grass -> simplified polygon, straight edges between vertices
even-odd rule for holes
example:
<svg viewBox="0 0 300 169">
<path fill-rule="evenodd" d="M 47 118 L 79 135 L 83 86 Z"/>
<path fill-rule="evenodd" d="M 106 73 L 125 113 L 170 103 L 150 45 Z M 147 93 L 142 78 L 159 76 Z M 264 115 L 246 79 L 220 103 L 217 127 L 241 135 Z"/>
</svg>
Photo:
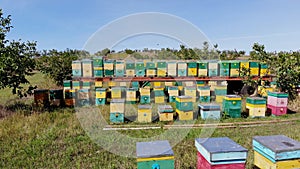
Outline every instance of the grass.
<svg viewBox="0 0 300 169">
<path fill-rule="evenodd" d="M 102 168 L 106 169 L 113 168 L 119 169 L 136 168 L 136 159 L 134 158 L 120 156 L 107 151 L 93 141 L 83 129 L 74 109 L 57 109 L 52 112 L 37 113 L 31 112 L 29 115 L 21 108 L 10 116 L 0 119 L 0 168 Z M 213 132 L 211 137 L 229 137 L 249 150 L 247 161 L 247 168 L 252 168 L 253 160 L 252 137 L 258 135 L 272 135 L 283 134 L 296 140 L 300 141 L 300 120 L 293 123 L 287 124 L 271 124 L 264 126 L 259 126 L 248 128 L 229 128 L 210 130 L 212 129 L 191 129 L 186 136 L 186 137 L 173 147 L 175 158 L 175 162 L 176 168 L 184 169 L 189 168 L 195 168 L 197 160 L 196 153 L 196 149 L 194 145 L 194 139 L 200 137 L 211 136 L 207 133 Z M 299 118 L 300 114 L 298 106 L 300 101 L 298 100 L 289 105 L 298 113 L 277 117 L 268 117 L 260 119 L 246 118 L 226 119 L 222 119 L 221 122 L 235 122 L 282 119 Z M 117 133 L 136 138 L 144 138 L 156 136 L 166 131 L 162 129 L 154 130 L 140 130 L 120 131 Z M 9 89 L 5 89 L 0 92 L 1 104 L 8 105 L 16 101 L 15 97 L 11 95 Z M 49 88 L 50 81 L 44 80 L 42 75 L 37 73 L 30 79 L 33 84 L 38 84 L 43 88 Z M 108 114 L 109 106 L 102 106 L 100 111 L 104 112 L 104 119 L 109 119 Z M 170 142 L 177 140 L 176 132 L 181 133 L 184 129 L 174 129 L 175 134 L 171 136 Z M 131 109 L 137 109 L 134 104 L 125 110 L 134 114 Z M 115 142 L 114 145 L 123 144 L 111 139 L 107 142 Z M 151 125 L 161 125 L 161 122 L 156 122 Z M 201 119 L 196 123 L 205 123 Z M 135 145 L 131 145 L 133 154 Z M 32 102 L 32 98 L 25 101 Z M 128 123 L 132 125 L 137 123 Z"/>
</svg>

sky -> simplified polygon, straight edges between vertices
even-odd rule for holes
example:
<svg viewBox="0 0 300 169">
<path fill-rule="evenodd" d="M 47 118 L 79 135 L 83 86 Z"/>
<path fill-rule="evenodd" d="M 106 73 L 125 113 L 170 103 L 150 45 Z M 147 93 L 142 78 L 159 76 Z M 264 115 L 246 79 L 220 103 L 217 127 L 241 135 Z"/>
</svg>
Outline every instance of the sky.
<svg viewBox="0 0 300 169">
<path fill-rule="evenodd" d="M 38 50 L 51 49 L 64 50 L 68 48 L 73 49 L 85 49 L 87 43 L 93 35 L 110 26 L 121 18 L 139 13 L 152 12 L 167 14 L 178 17 L 201 31 L 211 44 L 218 44 L 219 50 L 243 50 L 247 52 L 251 51 L 252 45 L 256 42 L 265 45 L 267 51 L 282 51 L 299 50 L 300 46 L 300 24 L 299 20 L 300 12 L 299 8 L 300 4 L 300 0 L 92 0 L 86 1 L 64 0 L 0 0 L 0 8 L 2 8 L 4 15 L 11 15 L 13 28 L 8 35 L 8 39 L 12 40 L 37 41 Z M 125 48 L 151 48 L 168 47 L 173 48 L 181 43 L 178 39 L 166 36 L 153 35 L 145 34 L 144 38 L 142 35 L 126 37 L 117 37 L 120 39 L 111 48 L 118 50 Z M 118 30 L 123 31 L 129 31 L 144 24 L 141 17 L 141 24 L 129 25 L 122 25 L 109 34 L 109 36 L 98 40 L 102 42 L 114 39 Z M 190 31 L 184 26 L 172 26 L 170 30 L 176 29 L 178 33 L 182 32 L 188 34 Z M 159 28 L 159 26 L 166 24 L 163 20 L 155 24 Z"/>
</svg>

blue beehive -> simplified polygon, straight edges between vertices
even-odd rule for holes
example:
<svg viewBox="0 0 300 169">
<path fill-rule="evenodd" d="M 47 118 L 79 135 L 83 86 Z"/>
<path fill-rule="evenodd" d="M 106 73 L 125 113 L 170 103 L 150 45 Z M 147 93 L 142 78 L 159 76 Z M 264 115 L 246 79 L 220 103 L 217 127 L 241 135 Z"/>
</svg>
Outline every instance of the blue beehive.
<svg viewBox="0 0 300 169">
<path fill-rule="evenodd" d="M 199 109 L 198 111 L 200 114 L 202 119 L 220 119 L 221 114 L 220 110 L 220 106 L 217 104 L 200 104 L 198 105 Z"/>
</svg>

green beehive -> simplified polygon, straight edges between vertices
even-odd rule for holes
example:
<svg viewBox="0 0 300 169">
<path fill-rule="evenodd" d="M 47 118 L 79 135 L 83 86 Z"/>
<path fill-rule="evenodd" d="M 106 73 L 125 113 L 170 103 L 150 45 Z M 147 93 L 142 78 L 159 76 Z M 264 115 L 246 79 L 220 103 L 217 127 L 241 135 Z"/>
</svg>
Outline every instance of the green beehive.
<svg viewBox="0 0 300 169">
<path fill-rule="evenodd" d="M 167 65 L 166 61 L 158 61 L 157 64 L 157 76 L 160 77 L 165 77 L 167 73 Z"/>
<path fill-rule="evenodd" d="M 250 71 L 250 75 L 254 76 L 258 76 L 259 74 L 259 62 L 251 61 L 249 63 Z"/>
<path fill-rule="evenodd" d="M 94 57 L 93 60 L 93 67 L 103 67 L 103 57 L 101 56 L 96 56 L 98 57 Z"/>
<path fill-rule="evenodd" d="M 145 67 L 144 62 L 140 61 L 135 63 L 136 64 L 135 67 L 136 76 L 139 77 L 144 77 L 145 75 L 146 70 Z"/>
<path fill-rule="evenodd" d="M 114 75 L 114 65 L 115 61 L 113 60 L 105 60 L 104 63 L 104 76 L 107 77 L 113 77 Z"/>
<path fill-rule="evenodd" d="M 219 64 L 220 71 L 219 74 L 221 77 L 229 76 L 229 71 L 230 73 L 229 69 L 230 71 L 229 67 L 230 69 L 230 62 L 228 61 L 220 61 Z"/>
<path fill-rule="evenodd" d="M 168 88 L 169 102 L 175 102 L 176 101 L 176 97 L 179 96 L 178 86 L 169 86 Z"/>
<path fill-rule="evenodd" d="M 148 77 L 152 77 L 156 76 L 156 64 L 152 61 L 148 61 L 146 64 L 146 76 Z"/>
<path fill-rule="evenodd" d="M 96 106 L 101 105 L 105 105 L 106 101 L 106 95 L 107 91 L 106 93 L 106 88 L 96 88 L 96 92 L 95 103 Z"/>
<path fill-rule="evenodd" d="M 70 80 L 65 80 L 64 82 L 63 80 L 63 85 L 64 89 L 71 89 L 72 87 L 72 81 Z"/>
<path fill-rule="evenodd" d="M 183 111 L 192 111 L 193 109 L 192 97 L 190 96 L 177 96 L 176 99 L 176 110 Z"/>
<path fill-rule="evenodd" d="M 198 73 L 197 64 L 197 62 L 193 61 L 189 62 L 188 62 L 187 66 L 188 68 L 188 72 L 187 70 L 188 76 L 196 77 Z"/>
<path fill-rule="evenodd" d="M 184 62 L 178 62 L 177 65 L 177 73 L 178 77 L 183 77 L 187 76 L 187 64 Z"/>
<path fill-rule="evenodd" d="M 135 62 L 131 61 L 126 61 L 126 65 L 125 63 L 126 67 L 125 66 L 126 71 L 126 76 L 129 77 L 134 77 L 135 75 Z"/>
<path fill-rule="evenodd" d="M 241 117 L 242 106 L 241 101 L 241 97 L 237 95 L 226 95 L 223 99 L 222 108 L 223 112 L 227 115 L 228 115 L 233 118 L 236 118 Z"/>
<path fill-rule="evenodd" d="M 93 84 L 89 81 L 82 81 L 82 88 L 85 89 L 90 89 L 92 85 Z"/>
<path fill-rule="evenodd" d="M 139 82 L 137 81 L 132 81 L 131 83 L 131 87 L 135 89 L 136 90 L 138 90 L 140 86 L 139 87 Z"/>
<path fill-rule="evenodd" d="M 152 61 L 148 61 L 146 64 L 146 68 L 149 69 L 156 69 L 156 64 Z"/>
<path fill-rule="evenodd" d="M 139 89 L 140 93 L 140 103 L 143 104 L 149 104 L 151 100 L 150 97 L 150 88 L 141 88 Z"/>
<path fill-rule="evenodd" d="M 165 101 L 164 100 L 165 96 L 164 91 L 164 87 L 155 87 L 154 90 L 154 102 L 157 103 L 164 103 Z"/>
<path fill-rule="evenodd" d="M 115 64 L 115 77 L 124 77 L 125 73 L 125 70 L 124 61 L 120 60 L 117 60 Z"/>
<path fill-rule="evenodd" d="M 82 82 L 80 81 L 72 81 L 72 89 L 81 89 L 82 86 Z"/>
<path fill-rule="evenodd" d="M 210 86 L 198 86 L 199 96 L 199 101 L 202 102 L 210 102 Z"/>
<path fill-rule="evenodd" d="M 208 73 L 208 62 L 200 61 L 202 62 L 198 62 L 198 77 L 207 77 Z"/>
<path fill-rule="evenodd" d="M 231 61 L 230 64 L 230 77 L 238 77 L 239 75 L 240 65 L 239 61 Z"/>
</svg>

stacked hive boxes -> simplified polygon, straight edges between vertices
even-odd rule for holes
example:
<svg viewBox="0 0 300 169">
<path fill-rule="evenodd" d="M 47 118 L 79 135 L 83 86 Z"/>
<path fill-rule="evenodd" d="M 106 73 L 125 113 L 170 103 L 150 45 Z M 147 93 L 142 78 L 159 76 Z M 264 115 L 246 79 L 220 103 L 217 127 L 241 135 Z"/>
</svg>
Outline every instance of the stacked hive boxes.
<svg viewBox="0 0 300 169">
<path fill-rule="evenodd" d="M 77 89 L 77 90 L 81 89 L 82 85 L 82 81 L 72 81 L 72 87 L 73 89 Z"/>
<path fill-rule="evenodd" d="M 221 103 L 223 102 L 223 98 L 227 95 L 227 85 L 217 85 L 219 86 L 215 86 L 214 93 L 215 91 L 216 101 L 217 103 Z"/>
<path fill-rule="evenodd" d="M 126 91 L 126 103 L 129 104 L 135 104 L 136 102 L 136 89 L 132 88 L 127 88 Z"/>
<path fill-rule="evenodd" d="M 167 75 L 171 77 L 176 77 L 177 75 L 177 63 L 173 61 L 169 62 L 167 64 Z"/>
<path fill-rule="evenodd" d="M 175 102 L 177 96 L 179 96 L 178 86 L 169 86 L 168 88 L 169 102 Z"/>
<path fill-rule="evenodd" d="M 122 97 L 122 88 L 120 87 L 112 87 L 111 90 L 111 99 L 121 99 Z"/>
<path fill-rule="evenodd" d="M 76 90 L 74 89 L 65 89 L 64 91 L 65 105 L 69 107 L 71 107 L 75 105 L 76 99 Z"/>
<path fill-rule="evenodd" d="M 136 145 L 137 165 L 137 169 L 174 169 L 174 154 L 170 145 L 168 141 L 155 141 L 153 142 L 137 142 Z"/>
<path fill-rule="evenodd" d="M 72 89 L 72 81 L 70 80 L 67 80 L 63 81 L 64 90 L 65 89 Z"/>
<path fill-rule="evenodd" d="M 220 107 L 218 104 L 199 104 L 198 107 L 199 107 L 198 111 L 198 115 L 200 113 L 202 119 L 220 119 L 221 116 Z"/>
<path fill-rule="evenodd" d="M 247 156 L 248 150 L 243 147 L 227 137 L 221 137 L 219 138 L 201 138 L 195 139 L 195 145 L 198 151 L 197 152 L 197 169 L 245 169 L 245 164 Z"/>
<path fill-rule="evenodd" d="M 207 72 L 208 68 L 208 62 L 198 62 L 198 77 L 206 77 L 208 74 L 208 70 Z"/>
<path fill-rule="evenodd" d="M 145 75 L 145 69 L 146 71 L 144 62 L 140 61 L 138 62 L 136 62 L 135 71 L 137 73 L 135 73 L 137 77 L 144 77 Z"/>
<path fill-rule="evenodd" d="M 197 90 L 196 86 L 187 86 L 185 87 L 184 88 L 184 95 L 187 96 L 191 96 L 192 98 L 192 102 L 196 102 L 197 98 L 197 92 L 196 88 Z"/>
<path fill-rule="evenodd" d="M 198 87 L 199 97 L 199 101 L 202 102 L 210 102 L 210 86 L 200 86 Z"/>
<path fill-rule="evenodd" d="M 49 89 L 50 99 L 50 106 L 62 106 L 64 103 L 64 93 L 62 89 L 51 89 L 50 91 Z"/>
<path fill-rule="evenodd" d="M 192 62 L 188 62 L 188 66 L 187 64 L 188 70 L 188 74 L 186 75 L 196 77 L 198 72 L 197 66 L 197 62 L 193 61 Z"/>
<path fill-rule="evenodd" d="M 167 65 L 166 61 L 158 61 L 157 64 L 157 76 L 160 77 L 165 77 L 167 72 Z"/>
<path fill-rule="evenodd" d="M 87 106 L 91 105 L 90 98 L 90 89 L 82 89 L 78 90 L 77 105 L 80 106 Z"/>
<path fill-rule="evenodd" d="M 149 122 L 152 122 L 152 109 L 151 105 L 138 105 L 138 112 L 137 121 L 142 123 L 147 122 L 145 123 Z"/>
<path fill-rule="evenodd" d="M 265 116 L 266 108 L 266 99 L 259 97 L 247 97 L 246 102 L 246 108 L 249 109 L 249 116 L 252 117 L 263 117 Z"/>
<path fill-rule="evenodd" d="M 81 77 L 82 75 L 82 66 L 81 61 L 77 60 L 73 61 L 72 62 L 72 73 L 73 77 Z"/>
<path fill-rule="evenodd" d="M 82 76 L 85 77 L 93 77 L 93 69 L 92 60 L 88 59 L 84 59 L 80 62 L 82 62 Z"/>
<path fill-rule="evenodd" d="M 249 62 L 250 71 L 250 75 L 253 76 L 258 76 L 259 74 L 259 62 L 258 62 L 253 61 Z"/>
<path fill-rule="evenodd" d="M 219 64 L 220 70 L 219 74 L 222 78 L 223 77 L 229 76 L 230 70 L 230 62 L 228 61 L 220 61 Z"/>
<path fill-rule="evenodd" d="M 192 97 L 190 96 L 179 96 L 177 97 L 176 98 L 176 113 L 178 114 L 179 120 L 193 120 L 193 108 Z"/>
<path fill-rule="evenodd" d="M 124 122 L 125 112 L 125 100 L 123 99 L 112 99 L 110 103 L 110 121 L 113 123 L 122 123 Z"/>
<path fill-rule="evenodd" d="M 126 77 L 134 77 L 135 75 L 135 63 L 132 61 L 126 61 L 126 67 L 125 65 L 126 73 Z"/>
<path fill-rule="evenodd" d="M 267 108 L 270 109 L 271 109 L 272 114 L 277 116 L 282 115 L 287 113 L 288 95 L 289 94 L 278 92 L 268 92 L 267 104 Z"/>
<path fill-rule="evenodd" d="M 216 61 L 210 61 L 208 64 L 208 75 L 209 77 L 213 77 L 218 76 L 218 62 Z"/>
<path fill-rule="evenodd" d="M 139 89 L 140 93 L 140 103 L 143 104 L 149 104 L 151 102 L 150 93 L 150 88 L 141 88 Z"/>
<path fill-rule="evenodd" d="M 187 63 L 185 62 L 178 62 L 177 65 L 177 76 L 179 77 L 183 77 L 187 76 Z"/>
<path fill-rule="evenodd" d="M 149 77 L 155 77 L 156 75 L 156 66 L 155 62 L 151 61 L 148 61 L 146 64 L 146 76 Z"/>
<path fill-rule="evenodd" d="M 159 105 L 158 108 L 159 120 L 162 121 L 173 121 L 173 113 L 174 111 L 171 105 Z"/>
<path fill-rule="evenodd" d="M 238 61 L 231 61 L 230 64 L 230 77 L 238 77 L 239 76 L 240 64 Z"/>
<path fill-rule="evenodd" d="M 155 87 L 154 90 L 154 103 L 164 103 L 165 102 L 164 98 L 165 100 L 164 96 L 165 96 L 164 92 L 164 88 L 162 87 Z"/>
<path fill-rule="evenodd" d="M 104 63 L 104 76 L 107 77 L 113 77 L 114 75 L 114 64 L 115 64 L 114 60 L 105 60 Z"/>
<path fill-rule="evenodd" d="M 283 135 L 275 135 L 271 136 L 257 136 L 253 137 L 254 160 L 254 165 L 262 169 L 266 168 L 271 169 L 291 169 L 300 168 L 300 144 L 299 142 L 292 139 Z"/>
<path fill-rule="evenodd" d="M 222 109 L 226 116 L 227 115 L 228 115 L 233 118 L 241 117 L 241 110 L 242 112 L 241 105 L 242 107 L 241 101 L 241 97 L 237 95 L 226 95 L 223 100 L 222 107 Z"/>
<path fill-rule="evenodd" d="M 101 105 L 105 105 L 106 101 L 106 88 L 96 88 L 96 93 L 95 104 L 96 106 Z"/>
<path fill-rule="evenodd" d="M 92 83 L 91 81 L 82 81 L 81 84 L 82 82 L 82 87 L 80 88 L 85 89 L 91 89 Z"/>
<path fill-rule="evenodd" d="M 97 57 L 93 58 L 93 65 L 94 73 L 94 77 L 103 77 L 103 58 L 101 57 Z"/>
<path fill-rule="evenodd" d="M 125 73 L 125 69 L 124 62 L 123 60 L 117 60 L 115 64 L 115 76 L 118 77 L 124 77 Z"/>
</svg>

